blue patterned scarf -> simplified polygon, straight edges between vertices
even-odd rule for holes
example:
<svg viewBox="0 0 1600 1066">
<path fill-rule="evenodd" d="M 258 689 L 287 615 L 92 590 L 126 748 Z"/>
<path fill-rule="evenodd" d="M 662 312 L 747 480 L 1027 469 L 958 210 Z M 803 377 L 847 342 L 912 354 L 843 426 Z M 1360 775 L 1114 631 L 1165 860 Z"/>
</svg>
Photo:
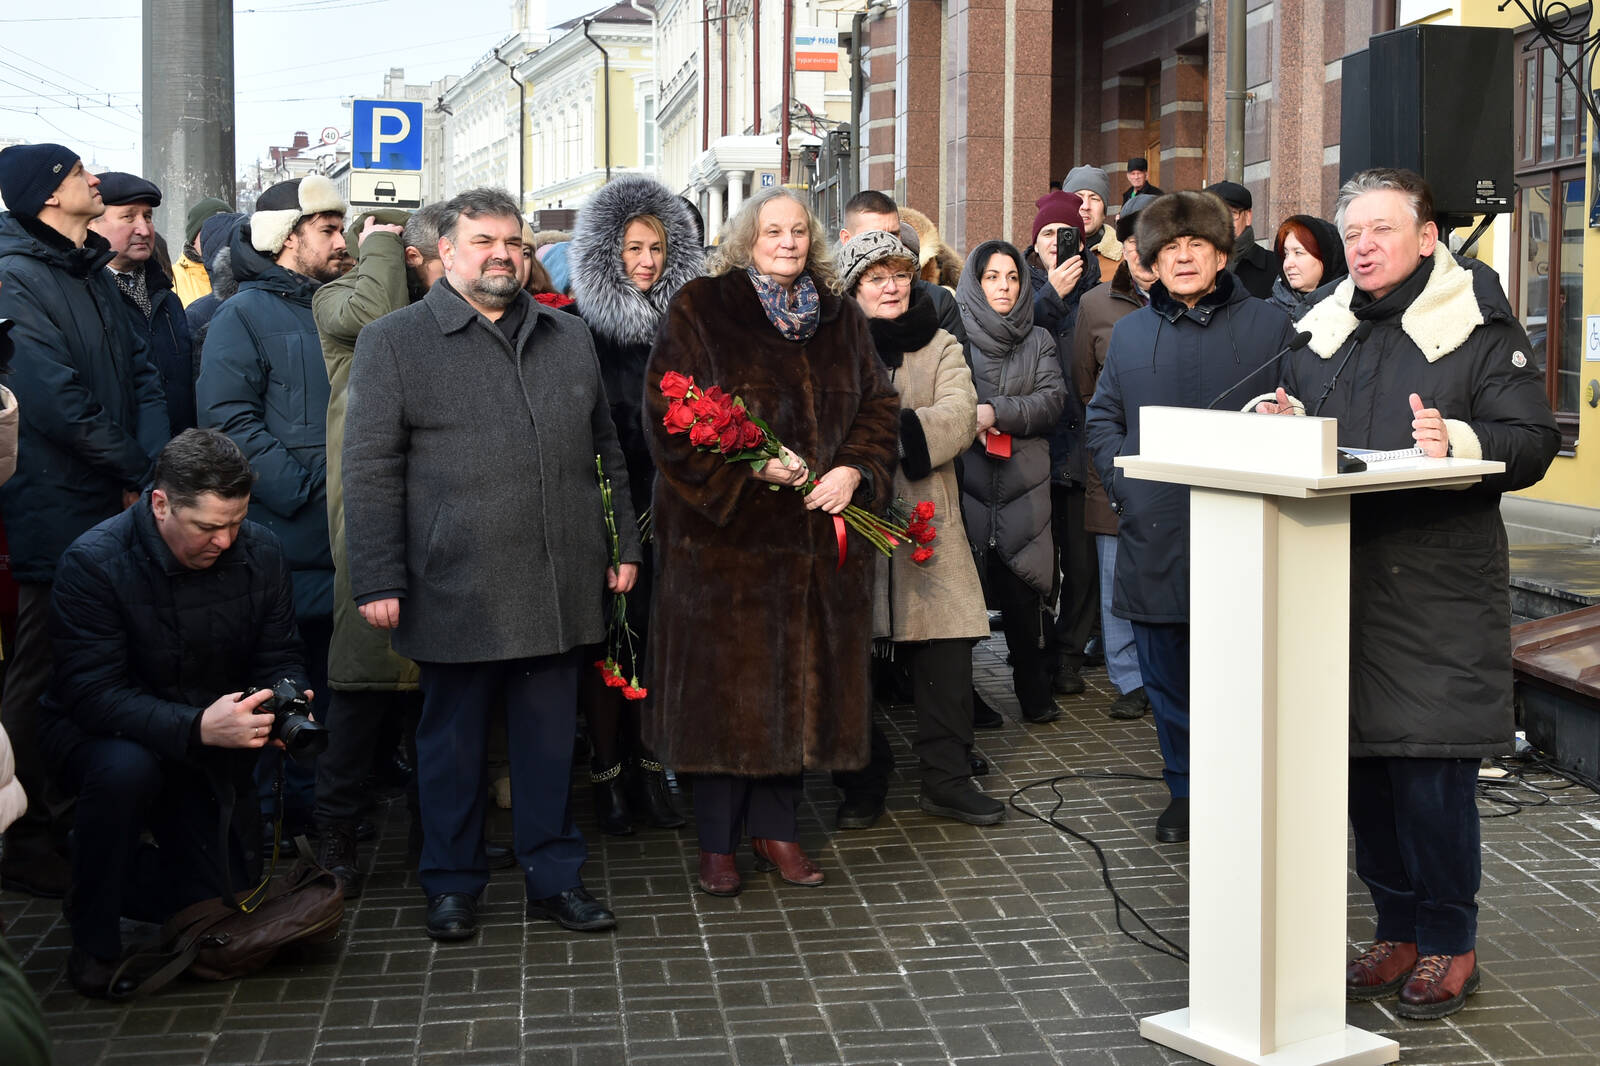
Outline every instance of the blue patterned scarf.
<svg viewBox="0 0 1600 1066">
<path fill-rule="evenodd" d="M 767 316 L 775 328 L 788 340 L 803 343 L 809 340 L 817 330 L 820 319 L 820 302 L 818 292 L 809 272 L 803 272 L 790 291 L 769 276 L 759 273 L 753 266 L 746 268 L 759 299 Z"/>
</svg>

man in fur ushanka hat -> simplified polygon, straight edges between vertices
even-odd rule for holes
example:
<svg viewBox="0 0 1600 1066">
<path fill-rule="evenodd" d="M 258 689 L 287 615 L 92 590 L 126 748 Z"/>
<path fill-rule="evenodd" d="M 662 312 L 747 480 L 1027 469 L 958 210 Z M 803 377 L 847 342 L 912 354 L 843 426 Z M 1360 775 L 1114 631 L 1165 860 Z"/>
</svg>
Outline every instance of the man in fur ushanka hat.
<svg viewBox="0 0 1600 1066">
<path fill-rule="evenodd" d="M 200 426 L 219 429 L 235 441 L 258 476 L 247 517 L 276 533 L 292 571 L 297 623 L 306 645 L 317 719 L 327 721 L 327 655 L 332 628 L 333 568 L 326 501 L 326 418 L 331 390 L 312 309 L 312 298 L 321 285 L 341 276 L 346 245 L 343 227 L 347 206 L 330 180 L 320 174 L 275 184 L 262 193 L 248 222 L 233 232 L 229 247 L 232 273 L 239 283 L 238 292 L 219 306 L 207 327 L 196 394 Z M 287 773 L 286 811 L 289 819 L 308 825 L 314 797 L 311 772 L 295 764 Z"/>
<path fill-rule="evenodd" d="M 1114 465 L 1116 457 L 1140 453 L 1141 409 L 1151 406 L 1204 408 L 1213 405 L 1222 410 L 1239 410 L 1261 385 L 1259 374 L 1294 333 L 1283 310 L 1251 296 L 1226 267 L 1235 234 L 1224 203 L 1206 193 L 1184 191 L 1162 195 L 1140 210 L 1134 227 L 1139 259 L 1156 272 L 1149 303 L 1117 322 L 1087 416 L 1087 445 L 1109 503 L 1119 520 L 1112 611 L 1132 624 L 1142 681 L 1154 716 L 1171 801 L 1156 823 L 1156 840 L 1165 843 L 1189 839 L 1189 490 L 1184 486 L 1128 478 Z"/>
</svg>

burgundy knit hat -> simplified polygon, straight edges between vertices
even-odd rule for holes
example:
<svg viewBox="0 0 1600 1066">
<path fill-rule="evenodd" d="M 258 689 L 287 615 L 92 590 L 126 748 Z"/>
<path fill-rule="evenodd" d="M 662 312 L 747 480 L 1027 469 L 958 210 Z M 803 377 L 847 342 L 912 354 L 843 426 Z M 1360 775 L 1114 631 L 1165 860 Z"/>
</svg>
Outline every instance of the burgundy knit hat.
<svg viewBox="0 0 1600 1066">
<path fill-rule="evenodd" d="M 1039 209 L 1034 220 L 1029 245 L 1036 243 L 1039 232 L 1046 226 L 1057 223 L 1064 223 L 1072 226 L 1079 231 L 1080 244 L 1084 236 L 1081 211 L 1082 201 L 1075 193 L 1058 190 L 1052 192 L 1036 201 L 1036 205 Z"/>
</svg>

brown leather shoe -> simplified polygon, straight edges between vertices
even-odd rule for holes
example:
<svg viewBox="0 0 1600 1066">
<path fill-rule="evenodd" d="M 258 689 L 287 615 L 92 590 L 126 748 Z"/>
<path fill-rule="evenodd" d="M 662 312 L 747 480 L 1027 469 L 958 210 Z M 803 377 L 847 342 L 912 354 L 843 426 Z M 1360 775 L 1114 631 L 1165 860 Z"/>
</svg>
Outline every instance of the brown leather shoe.
<svg viewBox="0 0 1600 1066">
<path fill-rule="evenodd" d="M 1346 967 L 1346 991 L 1348 1000 L 1357 1001 L 1375 1000 L 1392 995 L 1399 991 L 1409 977 L 1418 957 L 1415 943 L 1378 940 Z"/>
<path fill-rule="evenodd" d="M 1442 1018 L 1458 1011 L 1463 1007 L 1466 997 L 1478 989 L 1480 978 L 1474 950 L 1460 955 L 1430 955 L 1421 957 L 1400 991 L 1397 1013 L 1402 1017 L 1422 1020 Z"/>
<path fill-rule="evenodd" d="M 742 891 L 742 882 L 732 854 L 717 853 L 700 850 L 699 855 L 699 867 L 698 884 L 701 890 L 710 895 L 720 897 L 734 897 Z"/>
<path fill-rule="evenodd" d="M 752 844 L 756 857 L 755 868 L 763 873 L 777 868 L 783 880 L 791 884 L 806 886 L 821 885 L 825 878 L 820 867 L 804 853 L 796 842 L 772 840 L 764 838 L 752 838 Z"/>
</svg>

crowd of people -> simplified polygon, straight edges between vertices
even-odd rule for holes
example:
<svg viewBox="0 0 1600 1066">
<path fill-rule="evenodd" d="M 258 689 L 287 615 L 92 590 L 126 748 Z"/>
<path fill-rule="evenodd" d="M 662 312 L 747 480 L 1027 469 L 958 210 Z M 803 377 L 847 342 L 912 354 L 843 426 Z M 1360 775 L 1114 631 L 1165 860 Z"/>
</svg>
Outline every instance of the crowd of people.
<svg viewBox="0 0 1600 1066">
<path fill-rule="evenodd" d="M 1187 489 L 1123 477 L 1115 459 L 1139 452 L 1141 409 L 1152 404 L 1338 417 L 1339 443 L 1502 460 L 1507 471 L 1463 492 L 1409 492 L 1354 510 L 1351 799 L 1358 868 L 1379 910 L 1375 941 L 1346 974 L 1352 998 L 1399 994 L 1402 1013 L 1433 1018 L 1457 1009 L 1475 986 L 1476 761 L 1511 744 L 1506 551 L 1498 494 L 1537 482 L 1560 442 L 1527 341 L 1491 271 L 1453 256 L 1438 233 L 1426 184 L 1407 171 L 1364 171 L 1341 190 L 1334 219 L 1285 218 L 1269 251 L 1254 238 L 1251 192 L 1235 182 L 1163 194 L 1136 158 L 1119 199 L 1105 169 L 1079 165 L 1039 200 L 1026 244 L 978 240 L 962 262 L 926 218 L 871 190 L 851 198 L 833 235 L 793 190 L 764 188 L 708 236 L 693 205 L 645 176 L 616 178 L 585 203 L 572 234 L 534 234 L 506 192 L 479 188 L 415 211 L 352 212 L 321 175 L 273 184 L 245 216 L 218 199 L 194 204 L 175 260 L 150 225 L 163 190 L 135 174 L 90 174 L 68 147 L 25 144 L 0 153 L 0 317 L 11 332 L 0 431 L 16 428 L 16 472 L 0 491 L 21 603 L 2 703 L 28 813 L 0 783 L 5 887 L 68 901 L 71 983 L 91 997 L 129 993 L 119 918 L 154 919 L 262 876 L 262 813 L 318 838 L 317 859 L 356 897 L 375 758 L 413 765 L 411 840 L 433 939 L 470 939 L 492 866 L 521 869 L 529 916 L 592 932 L 617 922 L 581 880 L 588 851 L 569 804 L 574 750 L 586 749 L 597 824 L 607 835 L 681 826 L 691 796 L 702 892 L 737 895 L 746 837 L 758 871 L 807 887 L 827 874 L 798 842 L 803 772 L 832 772 L 841 831 L 872 826 L 883 814 L 895 755 L 872 710 L 881 698 L 913 705 L 920 810 L 979 827 L 1003 821 L 1005 805 L 983 791 L 975 732 L 1005 721 L 974 689 L 971 651 L 998 613 L 1021 719 L 1048 724 L 1100 659 L 1117 693 L 1103 713 L 1128 721 L 1152 712 L 1170 800 L 1153 827 L 1161 844 L 1188 840 L 1189 610 Z M 886 557 L 846 527 L 848 513 L 914 506 L 921 532 Z M 283 692 L 326 730 L 315 745 L 287 735 Z M 495 797 L 513 811 L 509 846 L 484 832 Z M 742 457 L 741 410 L 756 418 L 770 451 Z"/>
</svg>

